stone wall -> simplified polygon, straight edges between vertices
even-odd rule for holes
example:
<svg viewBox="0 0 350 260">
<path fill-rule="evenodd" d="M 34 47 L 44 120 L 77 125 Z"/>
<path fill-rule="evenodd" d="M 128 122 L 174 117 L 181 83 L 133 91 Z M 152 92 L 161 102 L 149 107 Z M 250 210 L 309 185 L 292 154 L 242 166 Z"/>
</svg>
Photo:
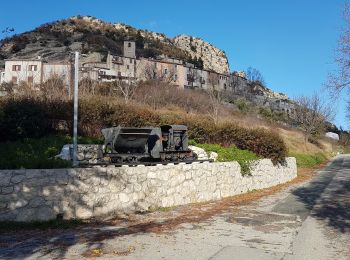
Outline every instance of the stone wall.
<svg viewBox="0 0 350 260">
<path fill-rule="evenodd" d="M 295 158 L 287 158 L 283 165 L 273 165 L 271 161 L 267 159 L 260 160 L 253 163 L 251 169 L 251 175 L 242 176 L 240 172 L 240 165 L 236 162 L 209 163 L 209 162 L 186 164 L 127 167 L 102 167 L 69 169 L 29 170 L 0 170 L 0 221 L 22 221 L 47 220 L 62 216 L 66 219 L 73 218 L 88 218 L 93 217 L 102 218 L 115 216 L 116 214 L 133 212 L 146 211 L 153 208 L 174 206 L 183 204 L 216 200 L 226 197 L 246 192 L 250 190 L 266 188 L 288 181 L 296 177 L 297 171 Z"/>
</svg>

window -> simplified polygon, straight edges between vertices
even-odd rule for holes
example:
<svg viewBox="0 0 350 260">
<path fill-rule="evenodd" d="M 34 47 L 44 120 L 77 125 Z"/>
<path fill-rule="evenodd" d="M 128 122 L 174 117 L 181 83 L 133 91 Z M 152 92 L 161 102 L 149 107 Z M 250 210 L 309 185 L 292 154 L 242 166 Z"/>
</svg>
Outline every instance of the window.
<svg viewBox="0 0 350 260">
<path fill-rule="evenodd" d="M 131 43 L 129 41 L 128 45 L 129 49 L 131 47 Z"/>
<path fill-rule="evenodd" d="M 28 82 L 29 84 L 33 84 L 33 77 L 31 76 L 28 77 Z"/>
<path fill-rule="evenodd" d="M 132 64 L 132 58 L 130 58 L 130 64 Z"/>
<path fill-rule="evenodd" d="M 37 71 L 37 65 L 29 65 L 28 68 L 29 71 Z"/>
<path fill-rule="evenodd" d="M 15 76 L 12 77 L 12 82 L 13 84 L 17 84 L 17 77 Z"/>
<path fill-rule="evenodd" d="M 167 75 L 168 71 L 168 69 L 164 69 L 164 74 Z"/>
<path fill-rule="evenodd" d="M 174 77 L 174 81 L 177 81 L 177 74 L 175 74 Z"/>
<path fill-rule="evenodd" d="M 127 65 L 127 69 L 129 70 L 129 65 Z"/>
<path fill-rule="evenodd" d="M 20 71 L 21 69 L 21 65 L 13 65 L 12 67 L 12 71 Z"/>
</svg>

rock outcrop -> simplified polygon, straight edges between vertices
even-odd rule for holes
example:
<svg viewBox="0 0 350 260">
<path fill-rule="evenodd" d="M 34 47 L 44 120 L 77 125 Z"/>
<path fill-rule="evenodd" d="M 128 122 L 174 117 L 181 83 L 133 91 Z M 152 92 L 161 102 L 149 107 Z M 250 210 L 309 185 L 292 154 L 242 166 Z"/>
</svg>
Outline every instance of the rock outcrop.
<svg viewBox="0 0 350 260">
<path fill-rule="evenodd" d="M 174 38 L 173 41 L 176 46 L 184 50 L 189 53 L 192 57 L 197 59 L 201 58 L 203 61 L 204 69 L 213 71 L 224 74 L 225 73 L 229 73 L 230 70 L 228 60 L 224 51 L 217 48 L 211 44 L 199 38 L 194 37 L 185 35 L 181 35 Z"/>
</svg>

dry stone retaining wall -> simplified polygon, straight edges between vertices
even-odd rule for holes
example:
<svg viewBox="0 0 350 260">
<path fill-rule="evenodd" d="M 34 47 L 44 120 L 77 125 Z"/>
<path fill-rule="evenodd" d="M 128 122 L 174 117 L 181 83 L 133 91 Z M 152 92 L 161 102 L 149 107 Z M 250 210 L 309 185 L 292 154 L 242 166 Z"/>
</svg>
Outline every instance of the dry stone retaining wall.
<svg viewBox="0 0 350 260">
<path fill-rule="evenodd" d="M 102 167 L 69 169 L 25 170 L 0 170 L 0 221 L 22 221 L 47 220 L 62 216 L 67 219 L 72 218 L 89 218 L 93 217 L 102 218 L 116 216 L 114 214 L 142 211 L 146 211 L 153 208 L 174 206 L 183 204 L 216 200 L 242 193 L 255 189 L 262 189 L 286 182 L 296 177 L 297 171 L 295 158 L 286 158 L 284 165 L 279 164 L 274 166 L 270 160 L 266 159 L 255 161 L 251 168 L 251 175 L 242 176 L 240 172 L 240 165 L 236 162 L 179 164 L 175 165 L 140 166 L 134 167 Z"/>
</svg>

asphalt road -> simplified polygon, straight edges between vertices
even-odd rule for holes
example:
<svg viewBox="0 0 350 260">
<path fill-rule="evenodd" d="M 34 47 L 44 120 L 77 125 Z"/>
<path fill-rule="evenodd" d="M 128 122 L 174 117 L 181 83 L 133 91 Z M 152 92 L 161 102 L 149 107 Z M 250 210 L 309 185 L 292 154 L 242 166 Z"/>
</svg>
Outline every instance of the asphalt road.
<svg viewBox="0 0 350 260">
<path fill-rule="evenodd" d="M 268 260 L 281 259 L 289 260 L 300 259 L 316 260 L 329 259 L 350 259 L 350 247 L 348 243 L 350 239 L 350 156 L 338 156 L 324 169 L 318 172 L 312 180 L 307 183 L 292 187 L 286 190 L 239 207 L 231 207 L 224 212 L 205 221 L 197 223 L 184 223 L 174 230 L 164 233 L 138 232 L 129 232 L 133 227 L 119 226 L 110 226 L 88 227 L 77 230 L 56 231 L 10 232 L 0 234 L 0 259 L 80 259 L 86 257 L 98 257 L 97 259 L 198 259 L 251 259 Z M 160 223 L 167 220 L 158 219 Z"/>
</svg>

